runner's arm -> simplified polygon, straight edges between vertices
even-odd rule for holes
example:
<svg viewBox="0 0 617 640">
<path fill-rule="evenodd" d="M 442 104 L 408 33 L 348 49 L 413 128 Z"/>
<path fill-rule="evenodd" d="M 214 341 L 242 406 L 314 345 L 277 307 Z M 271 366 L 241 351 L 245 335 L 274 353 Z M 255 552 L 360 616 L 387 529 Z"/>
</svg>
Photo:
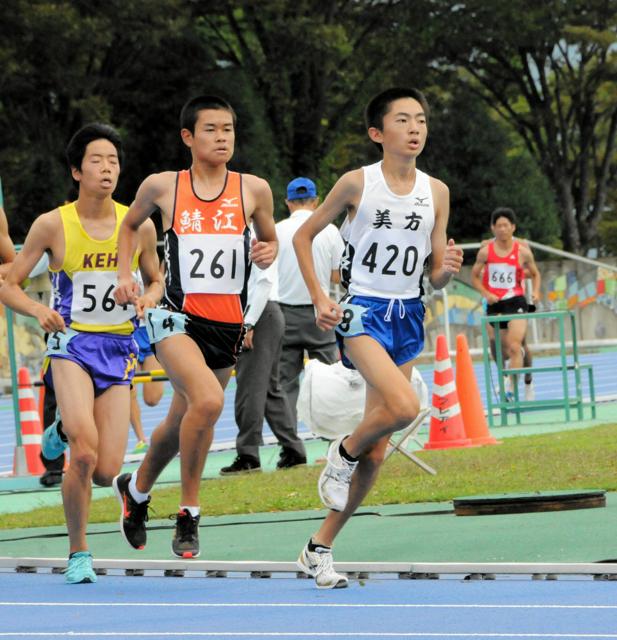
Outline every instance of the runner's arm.
<svg viewBox="0 0 617 640">
<path fill-rule="evenodd" d="M 486 269 L 486 264 L 488 256 L 488 249 L 486 245 L 480 248 L 476 256 L 476 259 L 471 271 L 471 282 L 473 287 L 486 299 L 489 293 L 482 284 L 482 274 L 485 267 Z"/>
<path fill-rule="evenodd" d="M 0 301 L 6 306 L 21 314 L 36 318 L 45 332 L 61 331 L 65 329 L 64 320 L 56 311 L 32 299 L 23 291 L 21 284 L 28 276 L 43 254 L 50 249 L 50 240 L 57 236 L 61 232 L 57 223 L 60 217 L 54 212 L 50 212 L 37 218 L 32 225 L 21 250 L 12 264 L 0 289 Z"/>
<path fill-rule="evenodd" d="M 440 289 L 446 286 L 453 274 L 459 272 L 463 259 L 463 251 L 455 243 L 453 239 L 447 240 L 447 227 L 450 209 L 449 202 L 449 189 L 442 181 L 431 179 L 435 209 L 435 221 L 431 237 L 431 253 L 429 279 L 434 289 Z"/>
<path fill-rule="evenodd" d="M 152 220 L 146 220 L 139 228 L 139 245 L 140 249 L 139 262 L 139 266 L 144 286 L 144 292 L 139 298 L 136 305 L 138 317 L 142 318 L 146 308 L 156 307 L 164 292 L 163 277 L 160 268 L 159 260 L 156 248 L 157 239 L 155 226 Z"/>
<path fill-rule="evenodd" d="M 315 237 L 321 231 L 341 213 L 356 205 L 363 188 L 363 175 L 362 170 L 355 170 L 345 174 L 340 178 L 326 197 L 324 201 L 311 215 L 294 234 L 293 244 L 301 271 L 316 310 L 318 326 L 325 330 L 334 328 L 340 320 L 342 313 L 340 306 L 326 296 L 322 289 L 316 274 L 312 252 L 312 244 Z"/>
<path fill-rule="evenodd" d="M 2 264 L 0 264 L 0 283 L 3 277 L 8 273 L 16 256 L 16 252 L 12 241 L 9 235 L 8 224 L 5 212 L 2 206 L 0 204 L 0 260 Z"/>
<path fill-rule="evenodd" d="M 523 267 L 527 270 L 532 281 L 532 301 L 535 303 L 539 301 L 541 297 L 541 293 L 540 289 L 541 283 L 541 275 L 534 258 L 532 251 L 525 245 L 521 246 L 523 261 Z"/>
<path fill-rule="evenodd" d="M 246 176 L 254 197 L 255 207 L 251 217 L 255 232 L 256 238 L 251 241 L 251 261 L 260 269 L 268 268 L 276 258 L 278 251 L 278 242 L 274 223 L 273 210 L 273 199 L 270 187 L 266 181 L 255 176 Z"/>
<path fill-rule="evenodd" d="M 118 304 L 135 303 L 139 293 L 139 286 L 133 277 L 131 268 L 133 255 L 137 249 L 139 241 L 139 235 L 138 230 L 140 226 L 154 211 L 158 207 L 157 202 L 164 194 L 169 182 L 167 174 L 152 174 L 143 181 L 138 190 L 135 199 L 121 224 L 118 236 L 118 285 L 113 293 Z"/>
</svg>

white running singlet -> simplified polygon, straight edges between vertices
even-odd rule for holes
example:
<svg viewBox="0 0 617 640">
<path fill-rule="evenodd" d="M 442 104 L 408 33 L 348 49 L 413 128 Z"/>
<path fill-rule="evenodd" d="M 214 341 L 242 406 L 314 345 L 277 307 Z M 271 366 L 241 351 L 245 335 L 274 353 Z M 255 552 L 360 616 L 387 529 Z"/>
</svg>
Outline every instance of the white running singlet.
<svg viewBox="0 0 617 640">
<path fill-rule="evenodd" d="M 341 279 L 351 295 L 356 295 L 403 299 L 420 297 L 423 293 L 422 280 L 425 263 L 431 252 L 431 236 L 435 219 L 434 203 L 428 174 L 416 169 L 416 180 L 412 192 L 402 196 L 394 194 L 387 185 L 382 170 L 382 162 L 363 167 L 364 177 L 364 188 L 355 217 L 345 230 L 346 247 L 341 263 Z"/>
</svg>

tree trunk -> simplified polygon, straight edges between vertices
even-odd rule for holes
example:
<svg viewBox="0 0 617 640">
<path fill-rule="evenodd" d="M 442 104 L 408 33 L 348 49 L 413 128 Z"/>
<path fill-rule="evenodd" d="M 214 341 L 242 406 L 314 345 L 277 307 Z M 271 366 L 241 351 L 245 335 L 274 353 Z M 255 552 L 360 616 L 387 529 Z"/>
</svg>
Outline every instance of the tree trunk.
<svg viewBox="0 0 617 640">
<path fill-rule="evenodd" d="M 571 180 L 564 176 L 558 178 L 555 187 L 557 195 L 558 208 L 562 218 L 562 238 L 564 250 L 579 253 L 581 249 L 581 243 L 577 220 L 574 196 L 571 189 Z"/>
</svg>

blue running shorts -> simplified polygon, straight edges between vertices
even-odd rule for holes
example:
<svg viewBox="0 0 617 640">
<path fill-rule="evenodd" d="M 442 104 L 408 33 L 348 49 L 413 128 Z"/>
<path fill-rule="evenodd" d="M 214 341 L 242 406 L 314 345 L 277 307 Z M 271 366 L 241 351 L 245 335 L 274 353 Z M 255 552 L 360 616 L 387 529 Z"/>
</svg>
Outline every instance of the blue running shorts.
<svg viewBox="0 0 617 640">
<path fill-rule="evenodd" d="M 138 359 L 139 364 L 142 364 L 147 357 L 154 355 L 148 335 L 146 326 L 144 325 L 138 327 L 134 332 L 133 336 L 139 348 Z"/>
<path fill-rule="evenodd" d="M 345 353 L 344 344 L 345 337 L 352 337 L 360 335 L 368 335 L 381 344 L 395 364 L 398 366 L 416 358 L 424 349 L 424 329 L 423 324 L 425 313 L 424 305 L 420 298 L 404 299 L 392 299 L 364 296 L 352 296 L 341 301 L 344 314 L 341 322 L 336 328 L 336 336 L 344 366 L 351 369 L 355 368 Z"/>
</svg>

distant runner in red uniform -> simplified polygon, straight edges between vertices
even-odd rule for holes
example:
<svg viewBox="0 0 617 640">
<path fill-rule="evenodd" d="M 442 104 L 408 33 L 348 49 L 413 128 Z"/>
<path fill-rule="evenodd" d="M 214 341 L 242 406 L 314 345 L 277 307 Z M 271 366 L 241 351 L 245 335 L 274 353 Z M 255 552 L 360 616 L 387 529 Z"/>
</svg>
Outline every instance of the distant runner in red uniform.
<svg viewBox="0 0 617 640">
<path fill-rule="evenodd" d="M 487 301 L 487 315 L 508 315 L 516 313 L 525 313 L 530 309 L 524 294 L 523 281 L 527 272 L 532 281 L 532 301 L 534 305 L 539 300 L 541 278 L 531 250 L 525 243 L 515 240 L 516 220 L 514 212 L 508 208 L 497 208 L 491 215 L 491 229 L 495 238 L 480 248 L 476 257 L 476 261 L 472 269 L 472 284 Z M 509 359 L 509 368 L 519 368 L 523 366 L 523 346 L 527 329 L 527 320 L 522 319 L 499 322 L 504 359 Z M 534 391 L 530 375 L 525 375 L 525 400 L 534 400 Z M 489 336 L 494 340 L 493 327 L 489 326 Z M 531 366 L 531 357 L 529 353 L 527 366 Z"/>
</svg>

